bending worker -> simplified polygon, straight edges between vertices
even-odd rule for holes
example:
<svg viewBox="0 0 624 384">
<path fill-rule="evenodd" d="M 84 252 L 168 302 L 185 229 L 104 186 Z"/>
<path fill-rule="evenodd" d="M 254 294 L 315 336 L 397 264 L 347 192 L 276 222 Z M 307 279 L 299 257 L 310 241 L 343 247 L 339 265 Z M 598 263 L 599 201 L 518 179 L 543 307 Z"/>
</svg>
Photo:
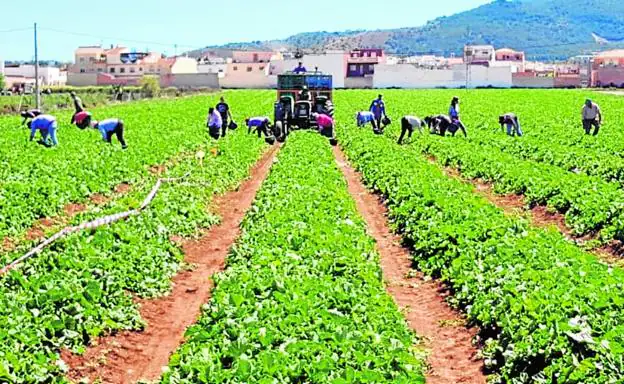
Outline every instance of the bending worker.
<svg viewBox="0 0 624 384">
<path fill-rule="evenodd" d="M 29 119 L 33 119 L 38 116 L 42 114 L 42 111 L 38 109 L 32 109 L 30 110 L 24 111 L 19 114 L 25 119 L 22 121 L 22 125 L 26 124 L 26 123 Z"/>
<path fill-rule="evenodd" d="M 248 134 L 252 132 L 252 129 L 257 132 L 259 139 L 263 132 L 265 136 L 269 136 L 270 124 L 270 119 L 267 117 L 252 117 L 245 120 L 248 127 Z"/>
<path fill-rule="evenodd" d="M 92 116 L 90 112 L 86 111 L 81 111 L 83 112 L 76 113 L 72 119 L 78 128 L 83 129 L 87 128 L 87 127 L 91 126 L 91 124 Z"/>
<path fill-rule="evenodd" d="M 401 120 L 401 132 L 400 136 L 398 140 L 398 144 L 401 145 L 404 138 L 406 132 L 409 132 L 408 137 L 411 138 L 413 133 L 414 129 L 418 129 L 421 134 L 423 132 L 422 127 L 424 123 L 420 118 L 413 116 L 404 116 Z"/>
<path fill-rule="evenodd" d="M 591 130 L 592 125 L 594 128 L 593 136 L 596 136 L 598 134 L 602 121 L 602 115 L 600 107 L 590 99 L 587 99 L 583 107 L 582 111 L 583 127 L 587 135 L 590 135 Z"/>
<path fill-rule="evenodd" d="M 48 147 L 58 145 L 58 142 L 56 134 L 57 128 L 57 122 L 55 117 L 50 115 L 40 115 L 35 117 L 35 118 L 28 122 L 28 128 L 31 130 L 30 139 L 32 142 L 38 129 L 39 130 L 42 138 L 40 143 Z"/>
<path fill-rule="evenodd" d="M 376 126 L 375 117 L 373 113 L 374 112 L 366 111 L 361 111 L 363 112 L 358 112 L 356 116 L 356 122 L 358 127 L 362 127 L 369 123 L 373 126 L 373 129 L 377 129 Z"/>
<path fill-rule="evenodd" d="M 210 135 L 213 139 L 218 140 L 220 136 L 220 132 L 223 126 L 223 121 L 220 113 L 216 109 L 211 107 L 208 111 L 207 123 L 207 127 Z"/>
<path fill-rule="evenodd" d="M 512 136 L 516 135 L 520 137 L 523 135 L 519 121 L 517 117 L 514 113 L 506 113 L 506 114 L 499 116 L 499 123 L 502 130 L 506 124 L 507 128 L 507 135 Z"/>
<path fill-rule="evenodd" d="M 75 122 L 76 115 L 80 113 L 85 111 L 85 108 L 82 101 L 80 97 L 77 96 L 75 92 L 71 91 L 73 92 L 70 92 L 70 95 L 74 104 L 75 110 L 75 112 L 71 120 L 71 124 L 74 124 Z"/>
<path fill-rule="evenodd" d="M 217 111 L 221 116 L 222 122 L 222 130 L 221 135 L 223 138 L 226 134 L 228 127 L 228 122 L 233 120 L 230 110 L 229 105 L 225 101 L 224 97 L 221 97 L 219 102 L 215 107 Z"/>
<path fill-rule="evenodd" d="M 383 131 L 382 122 L 382 118 L 387 118 L 385 104 L 383 100 L 383 97 L 380 93 L 377 98 L 378 99 L 373 100 L 369 109 L 373 114 L 374 116 L 377 131 Z"/>
<path fill-rule="evenodd" d="M 333 145 L 337 144 L 334 133 L 334 120 L 330 116 L 325 114 L 313 113 L 312 116 L 315 120 L 318 126 L 319 132 L 322 135 L 330 139 L 330 143 Z"/>
<path fill-rule="evenodd" d="M 117 118 L 110 118 L 112 119 L 107 119 L 100 122 L 96 121 L 92 123 L 93 128 L 98 129 L 102 136 L 104 141 L 108 143 L 112 143 L 112 136 L 115 135 L 120 143 L 123 149 L 127 149 L 127 145 L 124 136 L 124 125 L 123 121 Z"/>
</svg>

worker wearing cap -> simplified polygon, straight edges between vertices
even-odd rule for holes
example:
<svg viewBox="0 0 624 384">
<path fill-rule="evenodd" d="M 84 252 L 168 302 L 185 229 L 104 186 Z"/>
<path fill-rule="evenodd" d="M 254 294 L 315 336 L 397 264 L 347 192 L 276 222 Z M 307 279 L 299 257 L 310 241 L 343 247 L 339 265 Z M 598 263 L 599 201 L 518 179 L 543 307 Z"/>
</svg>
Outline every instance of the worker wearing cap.
<svg viewBox="0 0 624 384">
<path fill-rule="evenodd" d="M 602 116 L 600 107 L 590 99 L 587 99 L 583 107 L 582 111 L 582 115 L 583 127 L 587 135 L 589 135 L 591 131 L 592 125 L 594 128 L 593 136 L 596 136 L 598 134 L 602 121 Z"/>
<path fill-rule="evenodd" d="M 81 129 L 85 129 L 91 125 L 92 115 L 90 112 L 86 111 L 81 111 L 83 112 L 79 112 L 74 115 L 73 120 L 77 127 Z"/>
<path fill-rule="evenodd" d="M 382 118 L 387 118 L 385 104 L 383 100 L 383 97 L 380 93 L 377 98 L 373 100 L 370 106 L 369 111 L 373 113 L 376 126 L 372 127 L 378 131 L 383 130 L 382 123 Z"/>
<path fill-rule="evenodd" d="M 91 123 L 93 128 L 98 129 L 104 141 L 108 143 L 112 143 L 112 136 L 115 135 L 120 143 L 123 149 L 127 148 L 126 142 L 124 138 L 124 125 L 123 121 L 117 118 L 111 118 L 101 121 L 102 122 L 95 121 Z"/>
<path fill-rule="evenodd" d="M 226 134 L 228 128 L 228 124 L 229 120 L 233 120 L 230 110 L 229 105 L 225 101 L 224 97 L 221 97 L 219 102 L 215 108 L 220 115 L 222 120 L 222 131 L 221 135 L 223 138 Z"/>
<path fill-rule="evenodd" d="M 26 123 L 29 119 L 33 119 L 38 116 L 42 114 L 42 111 L 38 109 L 32 109 L 25 111 L 23 111 L 19 114 L 25 119 L 22 121 L 22 125 L 26 124 Z"/>
<path fill-rule="evenodd" d="M 54 146 L 58 145 L 58 142 L 56 134 L 57 128 L 57 122 L 55 117 L 50 115 L 42 115 L 36 116 L 35 118 L 28 122 L 28 126 L 31 131 L 30 138 L 30 142 L 34 139 L 36 132 L 39 131 L 42 138 L 41 143 L 47 146 Z"/>
<path fill-rule="evenodd" d="M 259 139 L 263 132 L 267 136 L 269 135 L 270 123 L 270 119 L 267 117 L 252 117 L 245 120 L 248 127 L 248 134 L 252 132 L 252 129 L 257 132 Z"/>
<path fill-rule="evenodd" d="M 207 123 L 207 127 L 209 131 L 210 136 L 215 139 L 219 139 L 220 132 L 223 126 L 223 120 L 220 113 L 216 109 L 211 107 L 208 112 Z"/>
<path fill-rule="evenodd" d="M 418 129 L 421 134 L 424 123 L 420 118 L 413 116 L 409 116 L 404 116 L 401 120 L 401 132 L 400 136 L 398 140 L 398 144 L 401 145 L 403 141 L 405 134 L 408 133 L 408 138 L 411 138 L 414 130 Z"/>
<path fill-rule="evenodd" d="M 521 137 L 523 134 L 518 118 L 514 113 L 506 113 L 506 114 L 499 116 L 499 124 L 501 125 L 501 129 L 504 129 L 505 124 L 507 127 L 507 135 L 512 136 L 516 135 Z"/>
<path fill-rule="evenodd" d="M 77 96 L 75 92 L 71 91 L 73 92 L 70 92 L 70 95 L 74 104 L 75 110 L 75 112 L 71 120 L 71 124 L 75 124 L 75 118 L 78 113 L 86 111 L 82 101 L 80 97 Z"/>
<path fill-rule="evenodd" d="M 296 74 L 305 74 L 307 71 L 305 67 L 304 67 L 302 62 L 299 62 L 297 67 L 295 68 L 294 68 L 293 72 Z"/>
</svg>

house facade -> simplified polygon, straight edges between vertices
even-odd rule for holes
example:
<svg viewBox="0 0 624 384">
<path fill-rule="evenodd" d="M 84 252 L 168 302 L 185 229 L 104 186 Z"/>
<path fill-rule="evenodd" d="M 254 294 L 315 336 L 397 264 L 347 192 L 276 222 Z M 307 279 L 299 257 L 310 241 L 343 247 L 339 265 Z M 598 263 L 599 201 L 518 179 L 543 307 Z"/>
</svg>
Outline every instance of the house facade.
<svg viewBox="0 0 624 384">
<path fill-rule="evenodd" d="M 494 61 L 496 66 L 510 66 L 512 73 L 520 72 L 524 72 L 525 68 L 525 53 L 520 51 L 516 51 L 512 49 L 508 48 L 502 48 L 495 51 L 495 57 Z"/>
<path fill-rule="evenodd" d="M 593 87 L 600 87 L 611 86 L 624 87 L 624 50 L 620 49 L 603 52 L 598 54 L 593 58 L 592 68 L 591 83 Z"/>
<path fill-rule="evenodd" d="M 488 66 L 492 62 L 496 61 L 496 53 L 494 47 L 490 45 L 468 45 L 464 47 L 464 62 L 469 65 L 484 65 Z"/>
</svg>

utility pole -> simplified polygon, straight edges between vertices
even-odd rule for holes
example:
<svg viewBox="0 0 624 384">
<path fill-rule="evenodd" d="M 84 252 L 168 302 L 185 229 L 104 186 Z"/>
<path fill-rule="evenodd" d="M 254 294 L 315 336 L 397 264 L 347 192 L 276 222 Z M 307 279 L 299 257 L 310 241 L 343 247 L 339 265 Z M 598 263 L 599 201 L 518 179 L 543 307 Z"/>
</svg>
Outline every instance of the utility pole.
<svg viewBox="0 0 624 384">
<path fill-rule="evenodd" d="M 177 57 L 177 51 L 178 45 L 176 44 L 174 44 L 174 57 Z"/>
<path fill-rule="evenodd" d="M 35 65 L 35 82 L 36 104 L 36 108 L 39 109 L 41 108 L 40 90 L 39 83 L 39 69 L 38 50 L 37 27 L 37 23 L 34 23 L 34 43 Z"/>
</svg>

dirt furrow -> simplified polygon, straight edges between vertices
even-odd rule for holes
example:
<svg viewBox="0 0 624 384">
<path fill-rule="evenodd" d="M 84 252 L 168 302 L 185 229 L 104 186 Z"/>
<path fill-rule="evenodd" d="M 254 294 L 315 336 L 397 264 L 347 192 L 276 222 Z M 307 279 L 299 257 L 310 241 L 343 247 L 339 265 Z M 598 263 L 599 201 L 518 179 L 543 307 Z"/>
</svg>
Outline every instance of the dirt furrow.
<svg viewBox="0 0 624 384">
<path fill-rule="evenodd" d="M 558 212 L 554 212 L 547 207 L 540 205 L 529 207 L 525 200 L 523 195 L 505 194 L 498 194 L 494 192 L 493 184 L 479 179 L 470 179 L 463 176 L 456 168 L 450 167 L 444 167 L 437 163 L 434 157 L 428 155 L 428 160 L 433 164 L 440 166 L 444 173 L 448 176 L 456 179 L 465 183 L 469 183 L 475 187 L 475 192 L 483 197 L 509 215 L 520 215 L 526 218 L 533 226 L 543 228 L 556 228 L 565 238 L 579 246 L 585 248 L 589 241 L 598 239 L 599 233 L 594 233 L 582 236 L 575 235 L 570 227 L 566 224 L 565 215 Z M 614 265 L 624 266 L 624 243 L 614 240 L 607 244 L 603 245 L 598 248 L 588 250 L 605 262 Z"/>
<path fill-rule="evenodd" d="M 365 188 L 358 173 L 351 167 L 340 149 L 336 147 L 334 151 L 338 165 L 347 180 L 349 191 L 355 200 L 358 210 L 367 223 L 369 234 L 376 240 L 381 259 L 381 264 L 384 278 L 387 282 L 387 290 L 393 297 L 398 306 L 406 310 L 406 318 L 409 325 L 417 334 L 425 338 L 426 345 L 430 352 L 428 358 L 429 369 L 426 376 L 427 384 L 453 384 L 457 383 L 476 384 L 486 384 L 486 377 L 482 370 L 484 364 L 477 358 L 478 350 L 471 342 L 476 334 L 476 329 L 468 329 L 465 324 L 465 319 L 455 311 L 444 300 L 444 288 L 438 283 L 427 279 L 412 268 L 412 262 L 409 250 L 402 246 L 400 237 L 390 231 L 386 216 L 387 210 L 378 197 Z"/>
<path fill-rule="evenodd" d="M 86 378 L 104 383 L 126 384 L 144 380 L 155 380 L 159 378 L 171 355 L 184 340 L 184 334 L 187 328 L 195 322 L 200 314 L 202 305 L 210 299 L 212 287 L 211 276 L 224 268 L 228 251 L 240 233 L 239 226 L 246 212 L 251 206 L 256 194 L 269 172 L 279 147 L 275 145 L 254 167 L 249 178 L 236 190 L 216 198 L 213 205 L 216 213 L 221 217 L 221 223 L 210 228 L 199 240 L 184 242 L 185 261 L 196 266 L 193 270 L 181 272 L 173 280 L 173 289 L 170 295 L 162 298 L 150 300 L 140 300 L 140 312 L 147 325 L 143 332 L 123 332 L 110 336 L 101 338 L 80 357 L 66 351 L 62 352 L 62 358 L 70 368 L 68 378 L 77 381 Z"/>
</svg>

